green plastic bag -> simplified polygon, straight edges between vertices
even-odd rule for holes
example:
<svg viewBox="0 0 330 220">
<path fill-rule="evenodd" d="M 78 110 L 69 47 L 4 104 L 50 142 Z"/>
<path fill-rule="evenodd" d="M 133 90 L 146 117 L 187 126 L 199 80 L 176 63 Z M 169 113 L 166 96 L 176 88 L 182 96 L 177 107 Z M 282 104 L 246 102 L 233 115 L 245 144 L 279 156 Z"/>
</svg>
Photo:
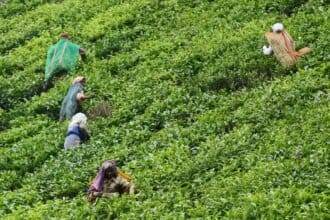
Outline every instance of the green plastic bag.
<svg viewBox="0 0 330 220">
<path fill-rule="evenodd" d="M 47 55 L 46 67 L 45 72 L 45 81 L 48 81 L 52 79 L 52 78 L 55 74 L 63 71 L 68 72 L 72 71 L 75 67 L 76 64 L 79 57 L 79 52 L 80 46 L 71 42 L 67 39 L 61 39 L 59 42 L 49 48 Z"/>
</svg>

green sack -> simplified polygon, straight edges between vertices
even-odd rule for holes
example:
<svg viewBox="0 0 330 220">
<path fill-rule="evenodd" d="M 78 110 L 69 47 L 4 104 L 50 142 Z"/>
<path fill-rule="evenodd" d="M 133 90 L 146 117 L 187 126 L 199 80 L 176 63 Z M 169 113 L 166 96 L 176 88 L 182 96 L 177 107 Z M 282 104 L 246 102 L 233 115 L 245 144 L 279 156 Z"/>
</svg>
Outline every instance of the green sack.
<svg viewBox="0 0 330 220">
<path fill-rule="evenodd" d="M 69 40 L 65 39 L 61 39 L 59 42 L 49 48 L 47 55 L 46 67 L 45 72 L 45 80 L 47 81 L 51 79 L 56 73 L 64 71 L 68 72 L 73 70 L 74 69 L 78 59 L 80 46 L 69 41 Z"/>
</svg>

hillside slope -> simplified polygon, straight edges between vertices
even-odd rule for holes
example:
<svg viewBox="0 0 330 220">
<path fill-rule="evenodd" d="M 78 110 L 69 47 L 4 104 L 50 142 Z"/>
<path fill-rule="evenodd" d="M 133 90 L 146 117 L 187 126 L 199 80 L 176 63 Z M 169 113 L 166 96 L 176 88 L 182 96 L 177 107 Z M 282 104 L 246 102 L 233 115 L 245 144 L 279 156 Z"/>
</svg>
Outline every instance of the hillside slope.
<svg viewBox="0 0 330 220">
<path fill-rule="evenodd" d="M 122 219 L 151 218 L 179 219 L 204 217 L 238 219 L 272 218 L 329 219 L 329 140 L 330 116 L 329 112 L 330 8 L 326 0 L 255 0 L 228 0 L 224 1 L 208 0 L 68 0 L 50 1 L 32 0 L 27 4 L 10 1 L 0 7 L 0 219 L 73 219 L 118 218 Z M 93 138 L 79 149 L 64 151 L 63 145 L 67 122 L 57 122 L 60 104 L 74 76 L 79 74 L 87 77 L 87 93 L 94 96 L 83 105 L 84 113 L 104 100 L 110 103 L 113 111 L 111 118 L 97 118 L 88 121 Z M 62 31 L 70 33 L 74 41 L 88 50 L 88 58 L 73 74 L 57 80 L 54 87 L 46 93 L 41 91 L 46 53 L 49 46 L 55 42 Z M 140 192 L 133 196 L 99 200 L 94 206 L 85 200 L 85 192 L 98 167 L 106 159 L 117 159 L 124 172 L 131 173 Z M 263 35 L 274 22 L 282 21 L 296 41 L 298 48 L 309 45 L 314 51 L 299 61 L 295 69 L 284 70 L 274 58 L 262 55 L 261 48 L 266 42 Z"/>
</svg>

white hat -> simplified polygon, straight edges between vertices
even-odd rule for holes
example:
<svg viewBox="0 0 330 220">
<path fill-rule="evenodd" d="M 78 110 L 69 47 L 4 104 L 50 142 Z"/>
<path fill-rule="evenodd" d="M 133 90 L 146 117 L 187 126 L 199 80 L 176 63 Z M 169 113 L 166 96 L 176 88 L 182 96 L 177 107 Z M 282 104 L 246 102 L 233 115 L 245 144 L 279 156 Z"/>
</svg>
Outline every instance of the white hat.
<svg viewBox="0 0 330 220">
<path fill-rule="evenodd" d="M 78 113 L 76 114 L 72 117 L 70 125 L 78 124 L 81 127 L 85 127 L 87 123 L 87 118 L 85 114 L 82 113 Z"/>
<path fill-rule="evenodd" d="M 284 29 L 284 25 L 281 23 L 277 23 L 273 25 L 272 28 L 273 32 L 282 32 Z"/>
</svg>

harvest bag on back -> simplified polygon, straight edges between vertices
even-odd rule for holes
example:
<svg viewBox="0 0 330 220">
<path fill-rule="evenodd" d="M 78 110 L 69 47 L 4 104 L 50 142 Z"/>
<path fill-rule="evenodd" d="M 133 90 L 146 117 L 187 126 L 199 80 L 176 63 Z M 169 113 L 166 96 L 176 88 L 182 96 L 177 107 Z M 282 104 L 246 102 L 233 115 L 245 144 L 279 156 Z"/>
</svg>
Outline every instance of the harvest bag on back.
<svg viewBox="0 0 330 220">
<path fill-rule="evenodd" d="M 67 39 L 61 39 L 59 42 L 54 45 L 48 50 L 47 57 L 45 73 L 45 79 L 46 81 L 50 79 L 57 73 L 63 71 L 68 71 L 68 72 L 73 70 L 77 62 L 79 55 L 79 50 L 80 46 L 71 42 Z"/>
<path fill-rule="evenodd" d="M 309 52 L 310 52 L 310 49 L 306 47 L 301 49 L 298 51 L 295 50 L 295 44 L 292 38 L 287 31 L 283 31 L 279 33 L 267 32 L 265 36 L 272 48 L 274 52 L 274 54 L 281 64 L 285 67 L 289 67 L 294 65 L 300 57 Z"/>
</svg>

